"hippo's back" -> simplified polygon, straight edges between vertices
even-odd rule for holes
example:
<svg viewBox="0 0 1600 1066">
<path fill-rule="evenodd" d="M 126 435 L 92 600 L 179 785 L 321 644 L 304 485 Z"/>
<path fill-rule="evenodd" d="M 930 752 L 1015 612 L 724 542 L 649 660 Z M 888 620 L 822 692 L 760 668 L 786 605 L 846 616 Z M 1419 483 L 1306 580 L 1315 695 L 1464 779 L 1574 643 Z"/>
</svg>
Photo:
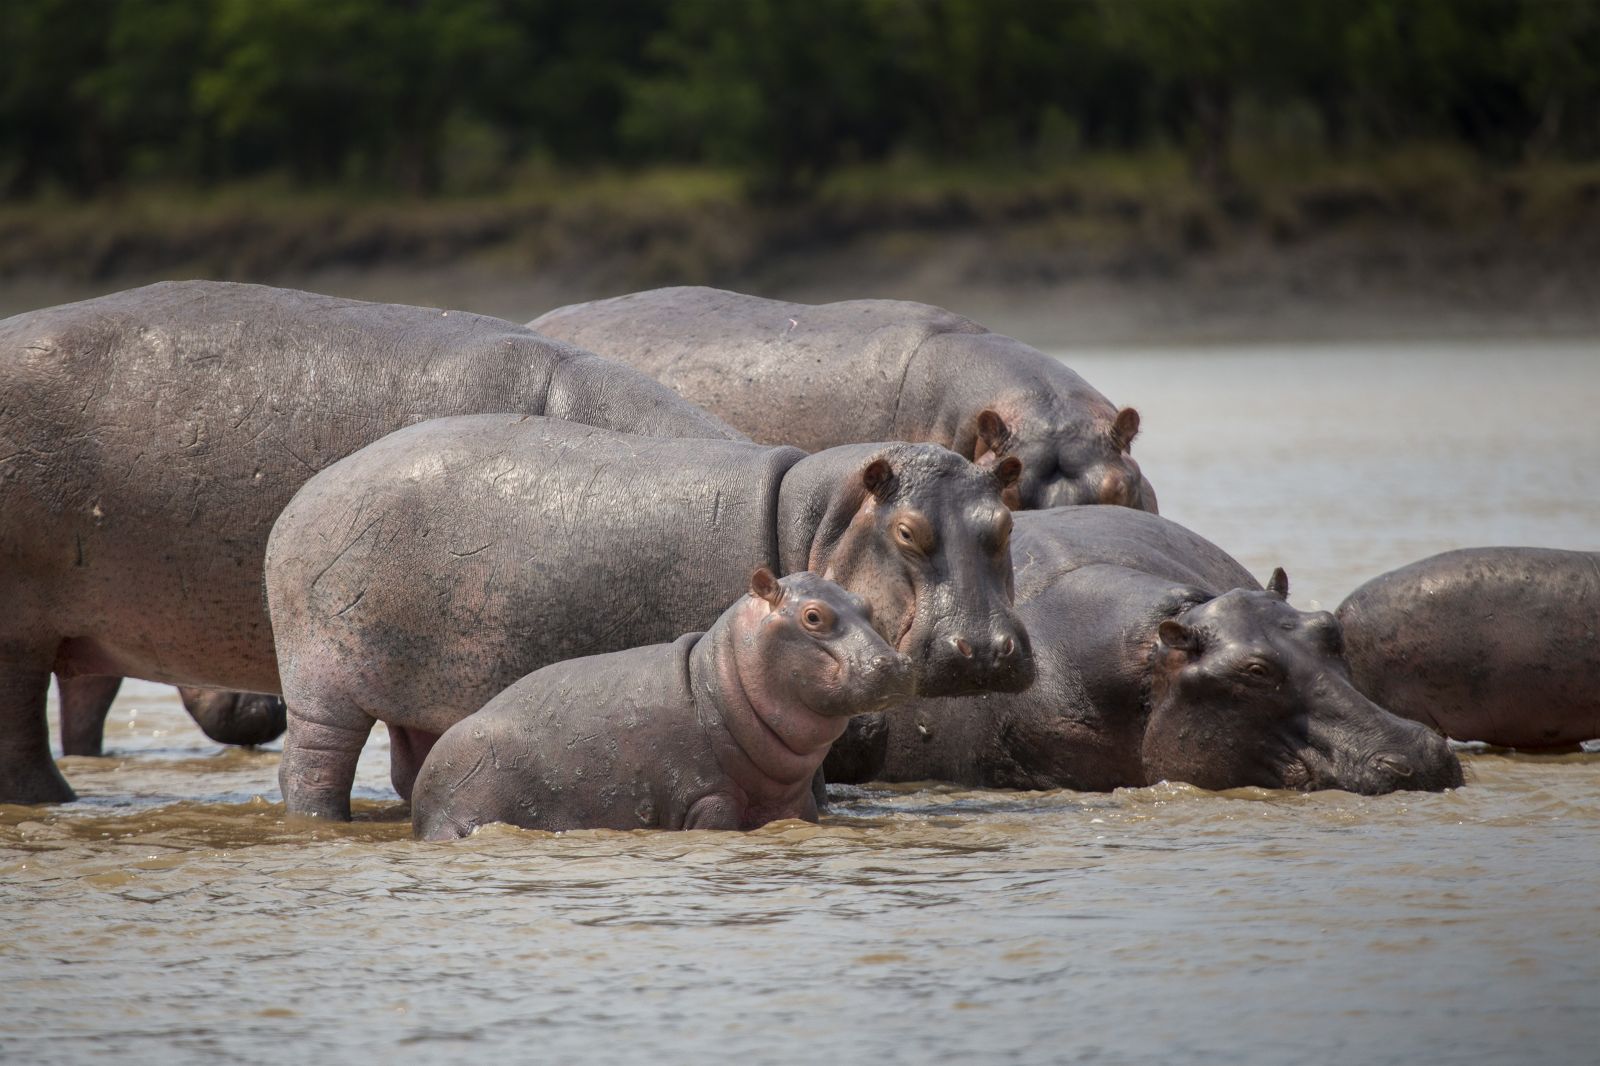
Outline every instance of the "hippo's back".
<svg viewBox="0 0 1600 1066">
<path fill-rule="evenodd" d="M 554 413 L 584 421 L 704 437 L 736 436 L 733 430 L 639 373 L 501 320 L 460 312 L 355 301 L 262 286 L 193 281 L 164 283 L 13 317 L 0 324 L 0 369 L 9 384 L 0 429 L 0 554 L 25 561 L 11 577 L 31 582 L 51 613 L 30 628 L 79 640 L 90 668 L 177 682 L 273 692 L 278 684 L 260 592 L 260 565 L 270 525 L 295 491 L 314 473 L 395 429 L 433 417 L 500 410 Z"/>
<path fill-rule="evenodd" d="M 926 339 L 939 334 L 988 332 L 967 318 L 931 305 L 891 300 L 856 300 L 817 305 L 784 302 L 704 287 L 673 287 L 554 309 L 529 324 L 533 329 L 629 363 L 715 413 L 756 440 L 796 445 L 813 451 L 843 443 L 894 439 L 895 406 L 913 356 Z M 850 433 L 841 438 L 837 426 L 851 426 Z"/>
<path fill-rule="evenodd" d="M 804 453 L 741 442 L 668 440 L 623 434 L 555 420 L 501 415 L 440 419 L 392 434 L 312 478 L 290 503 L 272 532 L 266 578 L 287 677 L 305 655 L 343 657 L 349 672 L 384 663 L 362 683 L 402 693 L 405 703 L 475 708 L 511 681 L 549 663 L 667 640 L 709 626 L 745 589 L 756 566 L 778 567 L 775 516 L 782 476 Z M 485 691 L 465 696 L 459 691 L 462 678 L 485 681 Z"/>
<path fill-rule="evenodd" d="M 1560 746 L 1600 736 L 1600 553 L 1524 547 L 1488 547 L 1445 552 L 1378 576 L 1353 592 L 1338 609 L 1353 681 L 1368 697 L 1396 713 L 1433 725 L 1454 738 L 1528 748 Z"/>
<path fill-rule="evenodd" d="M 1023 602 L 1051 587 L 1062 574 L 1093 565 L 1116 566 L 1219 593 L 1235 588 L 1260 589 L 1259 583 L 1245 568 L 1220 548 L 1185 527 L 1157 515 L 1120 506 L 1088 505 L 1016 513 L 1012 547 L 1018 601 Z"/>
</svg>

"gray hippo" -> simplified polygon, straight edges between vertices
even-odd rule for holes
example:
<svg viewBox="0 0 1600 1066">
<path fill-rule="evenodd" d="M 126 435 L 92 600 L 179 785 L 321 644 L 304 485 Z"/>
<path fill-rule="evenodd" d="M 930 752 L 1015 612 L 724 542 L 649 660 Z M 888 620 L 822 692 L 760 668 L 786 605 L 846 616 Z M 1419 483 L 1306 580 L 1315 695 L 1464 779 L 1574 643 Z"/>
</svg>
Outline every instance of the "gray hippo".
<svg viewBox="0 0 1600 1066">
<path fill-rule="evenodd" d="M 279 780 L 290 813 L 346 819 L 355 762 L 375 720 L 391 723 L 392 781 L 405 798 L 432 740 L 519 679 L 552 662 L 661 642 L 710 627 L 760 565 L 785 573 L 813 570 L 863 598 L 877 630 L 912 661 L 917 690 L 930 695 L 1025 688 L 1034 675 L 1028 636 L 1013 611 L 1009 513 L 999 494 L 1019 473 L 1011 459 L 986 472 L 936 444 L 842 446 L 814 454 L 745 443 L 648 439 L 549 419 L 483 416 L 439 420 L 394 433 L 312 478 L 285 508 L 267 546 L 266 582 L 289 716 Z"/>
<path fill-rule="evenodd" d="M 182 705 L 209 739 L 227 745 L 253 746 L 270 742 L 282 734 L 287 722 L 282 698 L 272 695 L 178 687 Z M 64 755 L 97 756 L 102 755 L 104 723 L 123 679 L 117 676 L 83 675 L 58 679 L 60 694 L 60 730 Z"/>
<path fill-rule="evenodd" d="M 0 325 L 0 596 L 0 802 L 64 802 L 74 795 L 50 759 L 45 704 L 50 674 L 132 676 L 181 685 L 276 693 L 280 684 L 260 581 L 267 533 L 284 503 L 318 470 L 397 428 L 440 415 L 513 410 L 666 435 L 729 438 L 740 434 L 638 372 L 493 318 L 434 309 L 373 304 L 250 285 L 181 281 L 14 316 Z"/>
<path fill-rule="evenodd" d="M 1373 794 L 1399 789 L 1441 789 L 1462 784 L 1461 768 L 1444 740 L 1416 723 L 1389 714 L 1351 686 L 1341 654 L 1339 626 L 1331 614 L 1298 612 L 1286 603 L 1287 579 L 1278 570 L 1264 591 L 1236 561 L 1192 532 L 1156 516 L 1113 506 L 1018 513 L 1013 545 L 1018 611 L 1032 634 L 1039 678 L 1028 692 L 914 702 L 896 714 L 858 718 L 825 762 L 829 782 L 942 780 L 987 787 L 1100 791 L 1172 780 L 1212 789 L 1252 786 L 1308 790 L 1334 788 Z"/>
<path fill-rule="evenodd" d="M 530 323 L 533 328 L 634 365 L 763 443 L 790 444 L 812 451 L 847 443 L 893 440 L 936 442 L 984 465 L 1010 455 L 1023 460 L 1023 475 L 1007 503 L 1029 509 L 1088 503 L 1108 503 L 1156 511 L 1155 495 L 1128 450 L 1140 424 L 1137 411 L 1117 407 L 1060 361 L 939 307 L 893 300 L 859 300 L 819 305 L 788 303 L 707 288 L 678 286 L 555 309 Z"/>
<path fill-rule="evenodd" d="M 1429 725 L 1452 738 L 1531 750 L 1567 748 L 1600 734 L 1600 553 L 1521 547 L 1486 547 L 1444 552 L 1382 575 L 1357 588 L 1338 608 L 1353 682 L 1361 691 L 1398 714 Z"/>
<path fill-rule="evenodd" d="M 777 580 L 763 567 L 751 579 L 750 592 L 725 611 L 707 632 L 664 643 L 556 663 L 526 676 L 443 734 L 422 767 L 413 792 L 413 832 L 420 839 L 454 839 L 492 821 L 539 829 L 750 829 L 785 818 L 818 820 L 811 780 L 851 715 L 884 709 L 911 696 L 911 664 L 873 629 L 865 602 L 815 574 L 799 573 Z"/>
</svg>

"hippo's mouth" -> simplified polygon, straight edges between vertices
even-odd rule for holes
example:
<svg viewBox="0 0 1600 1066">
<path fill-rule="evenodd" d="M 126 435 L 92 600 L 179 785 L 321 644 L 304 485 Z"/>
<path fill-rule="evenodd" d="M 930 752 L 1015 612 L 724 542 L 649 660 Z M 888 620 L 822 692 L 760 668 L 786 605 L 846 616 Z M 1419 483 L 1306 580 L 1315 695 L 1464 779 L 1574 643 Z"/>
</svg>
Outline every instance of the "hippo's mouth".
<svg viewBox="0 0 1600 1066">
<path fill-rule="evenodd" d="M 914 609 L 909 613 L 903 626 L 895 641 L 894 646 L 896 650 L 903 654 L 909 654 L 907 644 L 912 629 L 916 620 L 916 613 Z"/>
</svg>

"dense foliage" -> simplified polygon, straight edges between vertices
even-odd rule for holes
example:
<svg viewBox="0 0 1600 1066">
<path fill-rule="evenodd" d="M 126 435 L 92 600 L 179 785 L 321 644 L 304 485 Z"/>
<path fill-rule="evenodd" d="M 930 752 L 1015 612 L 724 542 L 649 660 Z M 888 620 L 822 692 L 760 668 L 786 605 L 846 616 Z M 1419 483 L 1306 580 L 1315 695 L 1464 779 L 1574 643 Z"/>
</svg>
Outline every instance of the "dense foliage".
<svg viewBox="0 0 1600 1066">
<path fill-rule="evenodd" d="M 1491 161 L 1600 153 L 1600 0 L 450 0 L 8 0 L 0 6 L 0 192 L 14 199 L 56 189 L 82 195 L 149 181 L 196 184 L 281 172 L 306 185 L 392 188 L 415 193 L 505 187 L 526 164 L 705 163 L 740 170 L 770 193 L 794 193 L 838 165 L 904 155 L 939 163 L 1024 166 L 1070 159 L 1075 153 L 1180 146 L 1199 180 L 1225 187 L 1239 151 L 1339 154 L 1418 141 L 1450 142 Z"/>
</svg>

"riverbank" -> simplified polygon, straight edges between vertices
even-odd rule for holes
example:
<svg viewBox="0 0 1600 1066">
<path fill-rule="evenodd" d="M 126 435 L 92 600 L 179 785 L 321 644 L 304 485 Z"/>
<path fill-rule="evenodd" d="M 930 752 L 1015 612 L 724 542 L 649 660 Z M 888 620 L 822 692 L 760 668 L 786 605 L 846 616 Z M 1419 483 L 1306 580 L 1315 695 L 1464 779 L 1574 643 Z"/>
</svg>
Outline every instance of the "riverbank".
<svg viewBox="0 0 1600 1066">
<path fill-rule="evenodd" d="M 1223 193 L 1199 190 L 1174 156 L 1092 159 L 1042 170 L 929 172 L 905 165 L 842 171 L 802 202 L 777 206 L 751 198 L 736 174 L 708 170 L 573 174 L 536 171 L 503 196 L 415 201 L 301 194 L 270 186 L 228 188 L 204 194 L 150 190 L 86 204 L 47 202 L 0 207 L 0 311 L 7 313 L 168 277 L 211 277 L 292 285 L 361 297 L 456 306 L 521 320 L 561 303 L 665 284 L 713 284 L 807 301 L 874 295 L 944 303 L 1045 346 L 1271 339 L 1600 334 L 1600 166 L 1548 166 L 1489 172 L 1449 154 L 1413 153 L 1344 166 L 1324 164 L 1296 172 L 1241 166 L 1237 184 Z"/>
</svg>

